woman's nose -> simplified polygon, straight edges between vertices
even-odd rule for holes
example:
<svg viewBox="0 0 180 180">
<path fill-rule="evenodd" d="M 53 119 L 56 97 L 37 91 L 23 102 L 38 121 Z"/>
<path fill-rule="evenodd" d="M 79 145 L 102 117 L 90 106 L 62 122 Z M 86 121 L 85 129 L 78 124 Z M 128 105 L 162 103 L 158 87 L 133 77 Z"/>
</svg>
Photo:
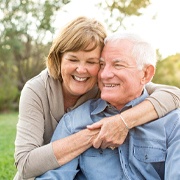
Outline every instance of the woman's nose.
<svg viewBox="0 0 180 180">
<path fill-rule="evenodd" d="M 87 68 L 86 65 L 82 64 L 79 64 L 76 69 L 77 72 L 80 73 L 86 73 L 87 72 Z"/>
</svg>

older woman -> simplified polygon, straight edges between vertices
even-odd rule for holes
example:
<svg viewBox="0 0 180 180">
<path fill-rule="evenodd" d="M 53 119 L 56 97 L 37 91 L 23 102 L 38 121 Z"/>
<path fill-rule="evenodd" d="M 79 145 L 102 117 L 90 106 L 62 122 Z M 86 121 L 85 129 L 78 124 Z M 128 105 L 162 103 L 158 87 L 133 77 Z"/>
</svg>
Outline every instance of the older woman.
<svg viewBox="0 0 180 180">
<path fill-rule="evenodd" d="M 65 26 L 53 43 L 47 59 L 47 68 L 38 75 L 27 82 L 22 91 L 20 100 L 19 111 L 19 120 L 17 126 L 17 133 L 15 143 L 15 161 L 18 171 L 14 179 L 29 179 L 42 174 L 50 169 L 54 169 L 68 162 L 92 146 L 105 148 L 111 146 L 116 146 L 124 141 L 126 134 L 125 126 L 119 119 L 118 115 L 111 117 L 102 119 L 97 126 L 82 130 L 66 138 L 49 143 L 53 133 L 62 115 L 78 106 L 89 99 L 99 97 L 99 91 L 97 87 L 97 76 L 99 69 L 99 58 L 104 45 L 103 41 L 106 36 L 106 32 L 104 28 L 98 21 L 84 17 L 79 17 Z M 132 127 L 157 118 L 163 115 L 179 106 L 179 102 L 180 92 L 178 88 L 166 86 L 159 86 L 150 84 L 148 89 L 151 96 L 143 102 L 135 107 L 122 113 L 123 117 L 129 122 L 133 122 L 130 126 Z M 113 121 L 112 126 L 108 121 Z M 83 121 L 83 119 L 77 119 L 77 121 Z"/>
</svg>

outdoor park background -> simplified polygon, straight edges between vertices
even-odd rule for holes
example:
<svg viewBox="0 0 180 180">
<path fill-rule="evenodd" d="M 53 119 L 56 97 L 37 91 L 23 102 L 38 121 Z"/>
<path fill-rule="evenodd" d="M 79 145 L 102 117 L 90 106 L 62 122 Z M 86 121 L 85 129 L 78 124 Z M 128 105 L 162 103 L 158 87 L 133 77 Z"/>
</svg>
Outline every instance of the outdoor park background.
<svg viewBox="0 0 180 180">
<path fill-rule="evenodd" d="M 15 173 L 14 158 L 13 160 L 15 132 L 18 114 L 18 106 L 20 93 L 26 81 L 40 72 L 45 66 L 45 59 L 53 39 L 57 34 L 62 26 L 70 20 L 78 16 L 83 15 L 96 18 L 102 22 L 106 27 L 109 33 L 126 29 L 130 31 L 135 31 L 149 40 L 156 47 L 158 60 L 157 69 L 153 82 L 167 84 L 176 86 L 180 88 L 180 28 L 178 24 L 180 15 L 179 6 L 180 8 L 180 1 L 178 0 L 102 0 L 44 0 L 0 0 L 0 88 L 0 179 L 5 180 L 13 179 Z"/>
</svg>

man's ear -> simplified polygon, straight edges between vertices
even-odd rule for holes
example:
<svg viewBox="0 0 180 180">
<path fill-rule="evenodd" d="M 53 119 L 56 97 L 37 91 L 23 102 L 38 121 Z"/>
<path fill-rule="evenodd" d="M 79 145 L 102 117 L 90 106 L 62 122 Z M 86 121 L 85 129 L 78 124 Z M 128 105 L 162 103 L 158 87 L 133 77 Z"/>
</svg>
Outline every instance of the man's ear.
<svg viewBox="0 0 180 180">
<path fill-rule="evenodd" d="M 152 65 L 149 65 L 145 66 L 143 70 L 144 70 L 144 76 L 141 81 L 144 85 L 145 84 L 151 81 L 155 73 L 155 67 Z"/>
</svg>

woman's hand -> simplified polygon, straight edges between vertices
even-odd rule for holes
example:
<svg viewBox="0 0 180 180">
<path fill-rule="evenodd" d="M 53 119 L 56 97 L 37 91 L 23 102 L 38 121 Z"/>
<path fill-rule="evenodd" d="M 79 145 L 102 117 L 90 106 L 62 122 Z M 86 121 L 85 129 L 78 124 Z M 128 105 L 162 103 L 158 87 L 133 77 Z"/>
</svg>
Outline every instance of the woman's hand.
<svg viewBox="0 0 180 180">
<path fill-rule="evenodd" d="M 110 147 L 117 147 L 123 143 L 128 133 L 128 130 L 119 115 L 114 115 L 116 116 L 108 117 L 104 118 L 98 122 L 91 125 L 88 125 L 87 128 L 91 130 L 101 128 L 101 129 L 98 135 L 93 142 L 93 146 L 96 148 L 102 147 L 100 148 L 104 149 Z"/>
</svg>

